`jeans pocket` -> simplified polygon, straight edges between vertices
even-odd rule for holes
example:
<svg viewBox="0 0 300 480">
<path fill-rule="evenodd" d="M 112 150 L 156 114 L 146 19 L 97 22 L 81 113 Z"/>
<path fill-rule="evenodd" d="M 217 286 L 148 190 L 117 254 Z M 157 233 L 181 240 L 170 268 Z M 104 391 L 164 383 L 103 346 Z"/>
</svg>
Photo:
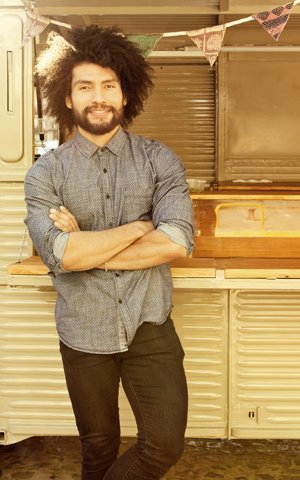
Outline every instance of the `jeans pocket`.
<svg viewBox="0 0 300 480">
<path fill-rule="evenodd" d="M 182 358 L 184 358 L 185 354 L 180 340 L 173 321 L 170 314 L 169 314 L 166 320 L 163 324 L 158 325 L 158 327 L 162 327 L 162 329 L 164 332 L 165 340 L 171 352 L 175 353 L 177 357 Z"/>
</svg>

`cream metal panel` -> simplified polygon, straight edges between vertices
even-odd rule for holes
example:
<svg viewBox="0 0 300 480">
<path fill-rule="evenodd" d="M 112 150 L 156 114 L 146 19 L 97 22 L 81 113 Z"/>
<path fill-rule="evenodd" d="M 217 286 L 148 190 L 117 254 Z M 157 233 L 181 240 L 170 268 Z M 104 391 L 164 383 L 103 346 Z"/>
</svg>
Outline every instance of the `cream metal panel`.
<svg viewBox="0 0 300 480">
<path fill-rule="evenodd" d="M 231 292 L 231 335 L 230 346 L 231 356 L 230 367 L 231 371 L 230 380 L 231 389 L 230 396 L 230 433 L 233 438 L 300 438 L 300 305 L 300 291 L 294 291 L 288 290 L 288 284 L 285 291 L 257 291 L 237 290 Z"/>
<path fill-rule="evenodd" d="M 58 350 L 58 340 L 53 320 L 54 304 L 56 295 L 51 287 L 4 287 L 0 291 L 0 419 L 1 443 L 12 443 L 32 435 L 43 435 L 75 433 L 73 414 L 70 406 Z"/>
<path fill-rule="evenodd" d="M 32 163 L 32 65 L 31 44 L 22 47 L 24 14 L 24 9 L 7 10 L 0 7 L 0 82 L 1 86 L 0 93 L 0 180 L 10 181 L 23 179 L 25 172 Z"/>
<path fill-rule="evenodd" d="M 26 235 L 24 239 L 25 227 L 23 220 L 25 218 L 26 212 L 24 201 L 24 189 L 22 183 L 0 182 L 0 273 L 6 273 L 7 265 L 17 261 L 23 240 L 24 240 L 24 245 L 23 258 L 32 255 L 32 245 L 28 235 Z"/>
<path fill-rule="evenodd" d="M 77 433 L 64 378 L 58 346 L 58 336 L 55 328 L 54 309 L 56 294 L 51 286 L 13 286 L 1 285 L 0 293 L 0 443 L 5 444 L 13 443 L 33 435 L 73 435 Z M 207 291 L 194 290 L 194 291 L 175 291 L 174 321 L 186 353 L 185 365 L 187 373 L 190 401 L 190 411 L 188 423 L 187 435 L 195 437 L 225 437 L 226 431 L 227 339 L 227 292 Z M 134 435 L 136 431 L 134 418 L 123 392 L 121 390 L 120 400 L 122 435 Z"/>
<path fill-rule="evenodd" d="M 10 444 L 35 435 L 76 435 L 77 431 L 64 377 L 58 345 L 58 337 L 55 326 L 54 313 L 56 294 L 52 287 L 44 287 L 20 286 L 16 287 L 2 286 L 0 292 L 0 444 Z M 135 434 L 136 430 L 133 415 L 122 391 L 120 397 L 122 433 L 128 435 Z"/>
<path fill-rule="evenodd" d="M 188 382 L 189 396 L 189 411 L 188 426 L 186 434 L 190 437 L 225 437 L 227 433 L 227 336 L 228 310 L 228 292 L 213 290 L 188 290 L 175 290 L 173 316 L 177 331 L 182 342 L 185 352 L 185 368 Z"/>
</svg>

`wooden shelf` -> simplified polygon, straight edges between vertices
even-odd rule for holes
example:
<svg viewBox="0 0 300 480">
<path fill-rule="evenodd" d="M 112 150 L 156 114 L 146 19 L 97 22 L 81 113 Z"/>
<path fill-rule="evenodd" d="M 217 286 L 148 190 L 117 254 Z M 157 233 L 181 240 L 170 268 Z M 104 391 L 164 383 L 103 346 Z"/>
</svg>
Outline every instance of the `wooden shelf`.
<svg viewBox="0 0 300 480">
<path fill-rule="evenodd" d="M 44 264 L 39 256 L 32 256 L 25 259 L 20 262 L 8 265 L 7 272 L 12 275 L 46 275 L 49 271 L 48 267 Z"/>
</svg>

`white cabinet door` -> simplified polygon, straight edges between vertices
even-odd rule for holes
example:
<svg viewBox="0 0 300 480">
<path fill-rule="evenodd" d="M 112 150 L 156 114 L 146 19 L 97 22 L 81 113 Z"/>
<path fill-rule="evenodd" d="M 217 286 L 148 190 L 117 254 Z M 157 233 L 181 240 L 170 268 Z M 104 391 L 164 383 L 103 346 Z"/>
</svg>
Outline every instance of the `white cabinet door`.
<svg viewBox="0 0 300 480">
<path fill-rule="evenodd" d="M 0 289 L 0 444 L 13 443 L 33 435 L 65 435 L 77 433 L 73 414 L 65 382 L 58 345 L 58 338 L 55 326 L 54 315 L 54 307 L 56 295 L 52 287 L 17 286 L 13 287 L 2 285 Z"/>
<path fill-rule="evenodd" d="M 227 373 L 228 361 L 227 357 L 228 333 L 228 290 L 175 289 L 173 317 L 175 325 L 185 351 L 185 367 L 187 378 L 189 394 L 189 407 L 188 426 L 186 434 L 189 437 L 225 437 L 227 433 Z"/>
<path fill-rule="evenodd" d="M 26 171 L 32 163 L 32 65 L 31 44 L 22 47 L 24 22 L 24 10 L 18 10 L 10 12 L 0 8 L 0 126 L 0 181 L 22 180 Z"/>
<path fill-rule="evenodd" d="M 279 291 L 264 290 L 258 291 L 236 290 L 231 292 L 231 337 L 230 344 L 231 360 L 230 364 L 231 376 L 230 432 L 232 437 L 239 438 L 300 438 L 300 291 Z"/>
</svg>

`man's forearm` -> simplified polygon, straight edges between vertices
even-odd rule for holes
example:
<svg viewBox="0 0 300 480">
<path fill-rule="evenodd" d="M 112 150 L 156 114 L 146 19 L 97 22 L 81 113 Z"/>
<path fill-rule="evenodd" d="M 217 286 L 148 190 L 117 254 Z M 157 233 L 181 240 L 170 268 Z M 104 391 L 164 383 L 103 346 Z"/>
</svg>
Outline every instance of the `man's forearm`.
<svg viewBox="0 0 300 480">
<path fill-rule="evenodd" d="M 135 270 L 148 268 L 169 262 L 177 258 L 181 258 L 186 257 L 187 253 L 186 248 L 172 241 L 164 234 L 156 230 L 154 230 L 141 238 L 107 261 L 106 266 L 109 270 Z M 105 268 L 102 263 L 98 268 L 103 269 Z"/>
<path fill-rule="evenodd" d="M 81 271 L 95 268 L 99 265 L 104 263 L 121 252 L 153 229 L 151 222 L 142 222 L 138 221 L 111 229 L 102 231 L 74 231 L 69 233 L 68 242 L 62 260 L 62 265 L 65 270 L 76 271 Z"/>
</svg>

